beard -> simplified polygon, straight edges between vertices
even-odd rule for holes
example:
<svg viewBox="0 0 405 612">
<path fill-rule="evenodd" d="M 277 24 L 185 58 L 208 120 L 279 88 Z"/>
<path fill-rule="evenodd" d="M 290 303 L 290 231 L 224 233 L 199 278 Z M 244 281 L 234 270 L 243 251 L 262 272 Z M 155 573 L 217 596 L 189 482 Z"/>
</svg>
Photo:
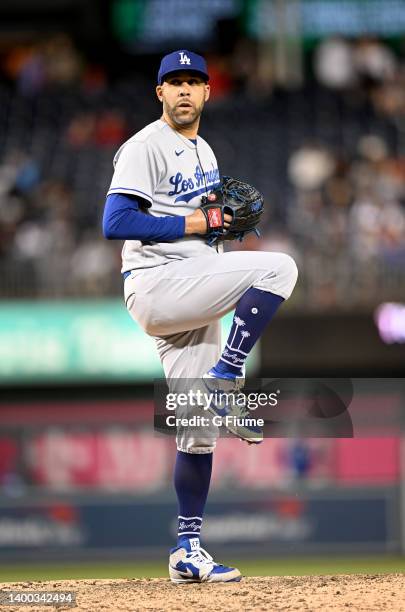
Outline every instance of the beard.
<svg viewBox="0 0 405 612">
<path fill-rule="evenodd" d="M 203 100 L 199 106 L 197 106 L 189 101 L 192 106 L 186 108 L 184 107 L 179 107 L 178 105 L 170 106 L 165 100 L 163 103 L 164 110 L 174 124 L 180 126 L 189 126 L 195 123 L 200 117 L 204 107 L 204 102 Z M 177 104 L 181 104 L 184 100 L 177 103 Z"/>
</svg>

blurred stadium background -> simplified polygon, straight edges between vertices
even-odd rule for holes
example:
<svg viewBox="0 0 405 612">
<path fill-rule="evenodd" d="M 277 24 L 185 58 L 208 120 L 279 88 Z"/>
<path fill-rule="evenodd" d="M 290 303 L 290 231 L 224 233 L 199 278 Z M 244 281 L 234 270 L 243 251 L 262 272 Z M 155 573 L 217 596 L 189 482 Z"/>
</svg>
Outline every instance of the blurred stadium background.
<svg viewBox="0 0 405 612">
<path fill-rule="evenodd" d="M 212 99 L 206 108 L 200 131 L 216 152 L 222 173 L 248 180 L 264 193 L 267 205 L 261 240 L 249 239 L 237 248 L 281 250 L 294 255 L 301 273 L 294 296 L 273 322 L 250 363 L 250 373 L 265 377 L 366 377 L 357 401 L 383 415 L 404 409 L 405 317 L 405 4 L 403 0 L 38 0 L 2 0 L 0 4 L 0 579 L 141 575 L 165 575 L 166 553 L 173 540 L 175 500 L 171 485 L 174 439 L 153 434 L 153 379 L 162 375 L 152 341 L 133 325 L 123 305 L 119 245 L 102 239 L 100 221 L 114 153 L 124 139 L 158 117 L 160 109 L 154 98 L 155 76 L 161 54 L 182 47 L 206 54 L 212 77 Z M 215 454 L 214 480 L 203 535 L 208 548 L 230 560 L 241 559 L 241 569 L 250 574 L 396 570 L 405 569 L 405 436 L 387 421 L 384 427 L 354 439 L 272 439 L 257 449 L 241 449 L 239 441 L 222 439 Z M 374 380 L 385 379 L 375 392 Z"/>
</svg>

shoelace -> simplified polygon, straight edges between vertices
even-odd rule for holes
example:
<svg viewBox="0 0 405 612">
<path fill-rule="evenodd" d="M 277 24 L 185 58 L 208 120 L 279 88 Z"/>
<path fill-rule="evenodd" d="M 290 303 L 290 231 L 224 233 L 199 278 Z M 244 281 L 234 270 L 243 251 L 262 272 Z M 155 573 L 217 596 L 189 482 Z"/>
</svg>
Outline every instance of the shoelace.
<svg viewBox="0 0 405 612">
<path fill-rule="evenodd" d="M 198 550 L 188 553 L 187 557 L 192 561 L 194 560 L 201 563 L 205 563 L 207 560 L 215 566 L 219 564 L 214 562 L 212 556 L 204 549 L 200 547 Z"/>
</svg>

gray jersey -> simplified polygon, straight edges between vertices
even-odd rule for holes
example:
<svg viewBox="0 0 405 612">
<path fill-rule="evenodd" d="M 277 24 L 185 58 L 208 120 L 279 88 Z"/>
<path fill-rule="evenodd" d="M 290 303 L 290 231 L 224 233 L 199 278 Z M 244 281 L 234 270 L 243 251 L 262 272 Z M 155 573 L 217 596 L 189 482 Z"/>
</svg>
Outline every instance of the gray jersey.
<svg viewBox="0 0 405 612">
<path fill-rule="evenodd" d="M 114 173 L 108 194 L 120 193 L 140 196 L 151 204 L 147 213 L 157 217 L 164 216 L 188 215 L 201 205 L 201 196 L 205 195 L 221 183 L 216 158 L 211 148 L 205 140 L 198 136 L 196 144 L 178 133 L 162 120 L 157 120 L 138 132 L 121 146 L 114 158 Z M 207 245 L 203 236 L 185 236 L 184 238 L 170 242 L 153 242 L 143 243 L 137 240 L 129 240 L 125 241 L 122 253 L 123 262 L 122 271 L 155 267 L 176 260 L 212 253 L 217 250 Z"/>
</svg>

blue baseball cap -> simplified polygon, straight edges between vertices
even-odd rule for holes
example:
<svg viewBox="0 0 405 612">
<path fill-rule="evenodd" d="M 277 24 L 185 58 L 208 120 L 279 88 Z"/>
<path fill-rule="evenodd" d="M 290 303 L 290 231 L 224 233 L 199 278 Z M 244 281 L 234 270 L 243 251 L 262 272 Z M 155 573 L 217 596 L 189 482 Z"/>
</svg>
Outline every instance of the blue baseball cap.
<svg viewBox="0 0 405 612">
<path fill-rule="evenodd" d="M 170 53 L 162 58 L 158 74 L 158 84 L 161 85 L 167 75 L 171 73 L 185 70 L 197 73 L 205 80 L 208 81 L 209 79 L 206 62 L 202 56 L 186 50 L 180 50 Z"/>
</svg>

